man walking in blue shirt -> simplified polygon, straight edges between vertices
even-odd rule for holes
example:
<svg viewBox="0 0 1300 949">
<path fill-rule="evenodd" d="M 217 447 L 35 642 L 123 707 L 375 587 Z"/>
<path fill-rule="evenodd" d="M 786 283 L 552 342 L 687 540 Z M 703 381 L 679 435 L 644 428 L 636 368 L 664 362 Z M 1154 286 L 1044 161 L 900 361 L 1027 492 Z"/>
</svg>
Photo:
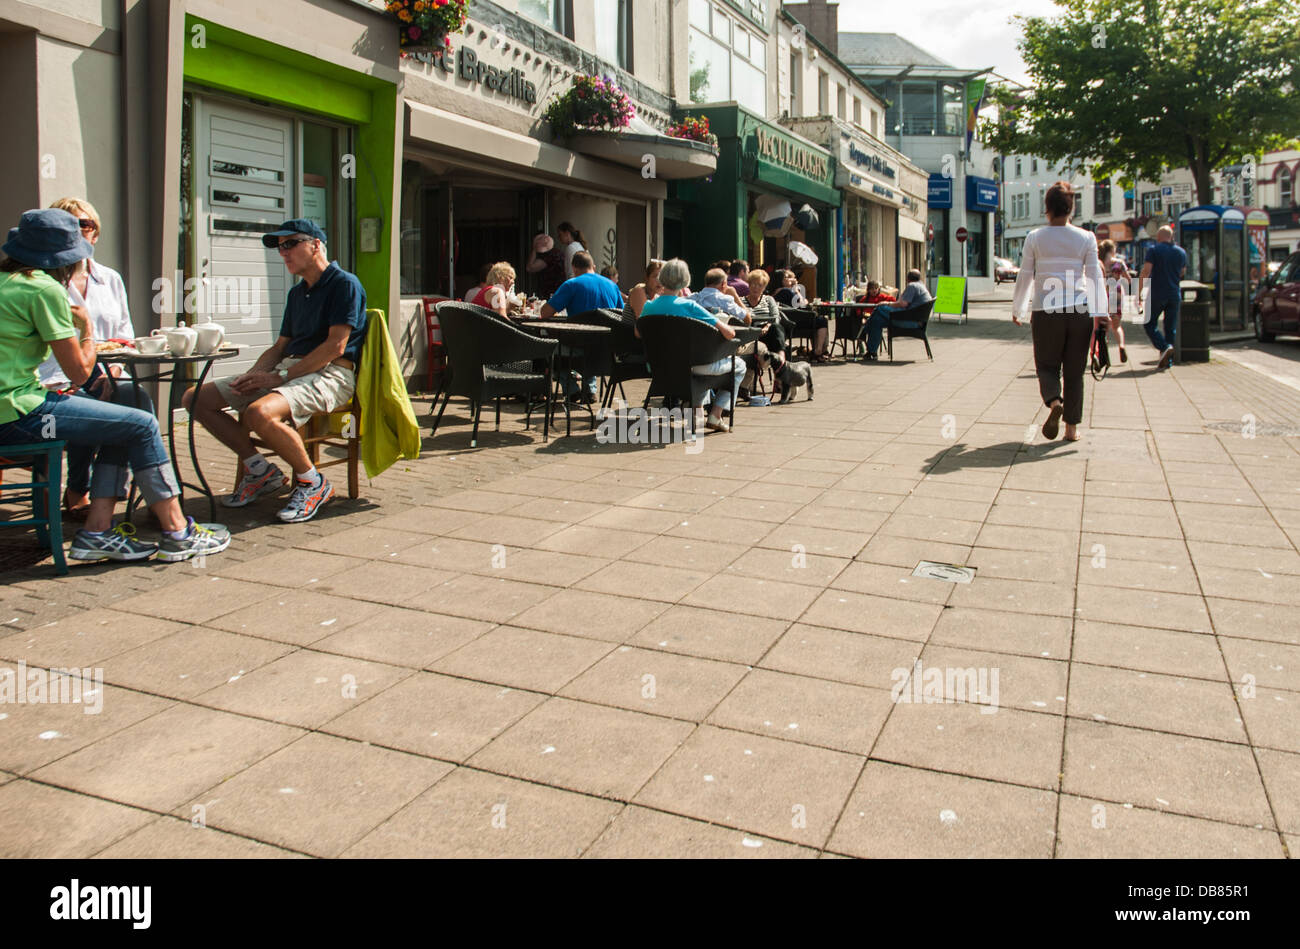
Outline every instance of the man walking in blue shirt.
<svg viewBox="0 0 1300 949">
<path fill-rule="evenodd" d="M 572 264 L 574 276 L 564 282 L 543 306 L 541 312 L 544 319 L 551 319 L 562 310 L 572 316 L 595 309 L 608 308 L 620 312 L 625 304 L 621 292 L 614 282 L 595 272 L 594 261 L 587 251 L 578 251 L 573 255 Z M 586 389 L 582 400 L 590 404 L 596 400 L 599 377 L 592 375 L 586 381 Z M 576 396 L 581 387 L 571 379 L 565 379 L 565 396 Z M 559 350 L 562 355 L 575 355 L 564 346 Z"/>
<path fill-rule="evenodd" d="M 1144 328 L 1151 342 L 1161 354 L 1156 369 L 1165 370 L 1173 363 L 1176 333 L 1182 295 L 1180 281 L 1186 269 L 1187 255 L 1182 248 L 1173 243 L 1173 230 L 1163 225 L 1156 234 L 1157 243 L 1147 255 L 1139 277 L 1140 285 L 1148 287 L 1147 295 L 1150 305 L 1149 316 Z M 1164 313 L 1164 334 L 1160 332 L 1159 317 Z"/>
</svg>

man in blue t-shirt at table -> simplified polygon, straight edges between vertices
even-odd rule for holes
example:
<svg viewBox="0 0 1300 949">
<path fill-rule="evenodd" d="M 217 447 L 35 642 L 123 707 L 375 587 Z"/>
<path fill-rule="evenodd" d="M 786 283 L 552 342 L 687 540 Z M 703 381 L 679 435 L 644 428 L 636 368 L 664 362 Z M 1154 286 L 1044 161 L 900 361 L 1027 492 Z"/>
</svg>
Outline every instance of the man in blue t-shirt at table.
<svg viewBox="0 0 1300 949">
<path fill-rule="evenodd" d="M 284 473 L 258 452 L 249 437 L 252 432 L 291 466 L 296 477 L 293 494 L 277 517 L 288 523 L 310 520 L 333 494 L 333 487 L 313 465 L 297 429 L 317 413 L 338 411 L 349 406 L 355 390 L 356 372 L 367 328 L 366 295 L 359 279 L 328 260 L 324 231 L 309 219 L 293 219 L 263 237 L 264 246 L 278 250 L 289 274 L 303 278 L 288 292 L 278 338 L 245 374 L 215 380 L 185 394 L 183 402 L 197 421 L 240 457 L 243 474 L 233 493 L 221 500 L 226 507 L 243 507 L 264 494 L 277 492 L 289 483 Z M 238 420 L 225 413 L 227 405 L 239 413 Z"/>
<path fill-rule="evenodd" d="M 594 262 L 590 254 L 584 251 L 579 251 L 573 255 L 572 264 L 574 276 L 564 282 L 543 306 L 541 312 L 543 319 L 551 319 L 562 311 L 571 316 L 595 309 L 608 308 L 620 313 L 624 306 L 622 293 L 614 282 L 595 272 Z M 587 378 L 583 401 L 590 403 L 596 400 L 599 377 L 591 376 Z M 579 381 L 565 379 L 565 396 L 575 396 L 583 389 Z M 565 355 L 574 355 L 573 351 L 563 345 L 559 351 Z"/>
<path fill-rule="evenodd" d="M 1139 287 L 1146 286 L 1150 308 L 1147 321 L 1144 328 L 1151 342 L 1161 354 L 1156 369 L 1165 370 L 1173 363 L 1175 340 L 1182 296 L 1180 282 L 1186 268 L 1188 254 L 1173 242 L 1173 230 L 1167 226 L 1161 226 L 1156 235 L 1157 244 L 1147 253 L 1139 279 Z M 1159 316 L 1164 313 L 1164 334 L 1159 329 Z"/>
</svg>

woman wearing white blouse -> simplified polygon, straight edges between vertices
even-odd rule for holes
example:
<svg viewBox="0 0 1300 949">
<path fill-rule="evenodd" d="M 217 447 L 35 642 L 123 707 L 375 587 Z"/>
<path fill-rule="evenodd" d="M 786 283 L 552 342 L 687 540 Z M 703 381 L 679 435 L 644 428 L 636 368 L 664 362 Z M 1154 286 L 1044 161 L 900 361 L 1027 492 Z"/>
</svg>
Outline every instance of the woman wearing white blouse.
<svg viewBox="0 0 1300 949">
<path fill-rule="evenodd" d="M 1105 284 L 1100 265 L 1095 234 L 1069 224 L 1076 196 L 1068 182 L 1058 180 L 1045 194 L 1045 208 L 1049 226 L 1036 229 L 1026 237 L 1012 305 L 1012 320 L 1018 325 L 1032 301 L 1031 329 L 1040 393 L 1050 413 L 1041 430 L 1049 441 L 1057 437 L 1062 414 L 1065 420 L 1065 440 L 1078 441 L 1077 425 L 1082 421 L 1084 376 L 1094 317 L 1106 317 Z"/>
<path fill-rule="evenodd" d="M 129 339 L 135 336 L 123 280 L 115 270 L 87 258 L 80 262 L 67 287 L 70 305 L 86 308 L 93 338 L 98 344 L 116 338 Z M 55 358 L 51 356 L 37 368 L 39 380 L 47 390 L 107 401 L 153 414 L 154 406 L 146 391 L 140 390 L 138 403 L 135 385 L 125 381 L 112 382 L 100 372 L 94 373 L 84 387 L 73 386 Z M 63 500 L 66 513 L 71 519 L 82 520 L 90 509 L 91 468 L 96 448 L 80 445 L 69 445 L 67 452 L 67 486 Z M 92 246 L 98 243 L 101 226 L 100 218 L 94 207 L 83 199 L 67 197 L 54 202 L 51 207 L 68 212 L 78 219 L 82 235 Z M 106 367 L 116 379 L 122 375 L 121 366 Z"/>
</svg>

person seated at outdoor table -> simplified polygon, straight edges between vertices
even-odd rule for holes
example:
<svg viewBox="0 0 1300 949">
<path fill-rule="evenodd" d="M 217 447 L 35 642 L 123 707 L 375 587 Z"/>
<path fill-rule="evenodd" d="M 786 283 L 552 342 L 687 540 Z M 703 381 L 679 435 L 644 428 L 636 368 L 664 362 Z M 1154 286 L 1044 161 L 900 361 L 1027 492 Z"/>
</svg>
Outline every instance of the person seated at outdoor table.
<svg viewBox="0 0 1300 949">
<path fill-rule="evenodd" d="M 746 260 L 736 259 L 728 269 L 727 285 L 731 287 L 743 299 L 749 292 L 747 277 L 750 268 Z"/>
<path fill-rule="evenodd" d="M 762 334 L 757 340 L 744 344 L 738 352 L 746 361 L 747 371 L 741 386 L 739 398 L 747 402 L 755 373 L 761 364 L 774 359 L 774 368 L 779 368 L 784 359 L 785 339 L 783 321 L 778 304 L 774 296 L 764 294 L 770 277 L 762 270 L 749 271 L 747 303 L 751 308 L 752 324 L 764 326 Z"/>
<path fill-rule="evenodd" d="M 295 476 L 293 493 L 277 517 L 288 524 L 306 521 L 314 517 L 335 492 L 331 484 L 314 466 L 298 431 L 314 414 L 340 411 L 351 403 L 356 385 L 356 371 L 367 328 L 366 293 L 359 280 L 328 259 L 325 232 L 310 219 L 292 219 L 262 238 L 265 246 L 277 249 L 289 274 L 303 278 L 287 294 L 279 336 L 246 373 L 205 383 L 201 389 L 189 388 L 182 403 L 202 425 L 240 458 L 244 473 L 232 494 L 221 500 L 226 507 L 243 507 L 265 494 L 276 493 L 289 483 L 282 471 L 258 452 L 249 435 L 254 433 L 291 466 Z M 225 412 L 228 406 L 239 412 L 238 420 Z"/>
<path fill-rule="evenodd" d="M 77 263 L 67 289 L 70 305 L 84 308 L 88 313 L 93 337 L 97 344 L 114 339 L 130 339 L 136 336 L 130 314 L 123 280 L 116 271 L 88 257 Z M 154 405 L 146 389 L 120 379 L 123 370 L 120 365 L 97 367 L 89 383 L 83 387 L 74 386 L 53 355 L 39 366 L 38 373 L 42 385 L 48 391 L 111 402 L 155 414 Z M 62 498 L 65 515 L 74 520 L 84 520 L 90 506 L 91 465 L 97 446 L 69 445 L 67 451 L 67 487 Z M 92 246 L 97 245 L 101 230 L 101 218 L 89 202 L 72 197 L 56 200 L 50 207 L 66 211 L 78 219 L 82 235 Z"/>
<path fill-rule="evenodd" d="M 612 266 L 608 266 L 601 269 L 601 275 L 618 286 L 620 282 L 619 273 L 616 267 Z M 625 306 L 628 298 L 628 294 L 622 290 L 620 285 L 619 289 L 624 301 Z"/>
<path fill-rule="evenodd" d="M 866 322 L 868 359 L 877 359 L 885 328 L 889 325 L 893 315 L 910 307 L 930 301 L 932 297 L 922 278 L 921 272 L 914 268 L 907 272 L 907 284 L 899 296 L 895 306 L 883 305 L 877 306 Z"/>
<path fill-rule="evenodd" d="M 534 236 L 531 255 L 525 266 L 526 272 L 538 274 L 538 294 L 543 297 L 550 297 L 565 280 L 565 252 L 555 247 L 555 241 L 547 234 L 541 233 Z"/>
<path fill-rule="evenodd" d="M 690 285 L 691 279 L 689 267 L 684 261 L 676 258 L 664 262 L 658 280 L 665 291 L 642 307 L 641 316 L 664 314 L 699 320 L 715 328 L 724 339 L 733 339 L 736 331 L 693 300 L 677 294 Z M 711 430 L 729 432 L 729 424 L 722 419 L 722 413 L 731 408 L 733 387 L 712 390 L 710 412 L 704 425 Z M 715 376 L 729 371 L 732 366 L 732 357 L 728 355 L 709 364 L 693 366 L 692 373 L 696 375 Z M 745 373 L 745 363 L 737 358 L 735 362 L 735 378 L 738 383 Z"/>
<path fill-rule="evenodd" d="M 707 310 L 721 313 L 739 320 L 748 326 L 752 319 L 750 312 L 739 300 L 734 290 L 730 294 L 725 291 L 729 289 L 726 284 L 726 272 L 715 267 L 706 272 L 704 287 L 689 298 Z"/>
<path fill-rule="evenodd" d="M 624 318 L 635 320 L 640 314 L 642 308 L 648 300 L 653 299 L 659 292 L 660 286 L 657 278 L 664 261 L 652 258 L 646 266 L 644 282 L 636 285 L 629 293 L 626 305 L 624 309 Z"/>
<path fill-rule="evenodd" d="M 491 268 L 492 264 L 484 264 L 480 269 L 478 276 L 478 282 L 466 292 L 462 298 L 463 302 L 473 302 L 477 296 L 484 288 L 488 286 L 488 274 Z"/>
<path fill-rule="evenodd" d="M 585 250 L 574 253 L 572 263 L 574 276 L 562 284 L 541 309 L 542 318 L 549 321 L 562 311 L 569 315 L 575 315 L 595 309 L 608 308 L 617 311 L 623 307 L 624 301 L 620 290 L 614 282 L 595 272 L 594 260 Z M 585 391 L 580 377 L 567 376 L 563 378 L 564 394 L 571 398 L 578 398 L 589 404 L 596 401 L 600 377 L 592 375 L 585 378 Z M 560 355 L 580 355 L 581 351 L 562 345 L 559 350 Z"/>
<path fill-rule="evenodd" d="M 10 229 L 0 265 L 0 446 L 57 441 L 95 454 L 89 489 L 90 504 L 85 527 L 75 533 L 68 556 L 78 560 L 143 561 L 155 556 L 161 561 L 174 562 L 221 552 L 229 546 L 230 534 L 224 527 L 195 524 L 180 508 L 180 488 L 154 416 L 139 409 L 90 398 L 77 398 L 43 389 L 37 374 L 38 367 L 52 353 L 71 385 L 84 386 L 98 363 L 89 312 L 82 306 L 70 306 L 67 288 L 78 262 L 91 257 L 93 246 L 83 237 L 78 218 L 61 209 L 25 211 L 18 227 Z M 163 528 L 160 544 L 139 541 L 131 524 L 112 525 L 116 502 L 125 499 L 128 468 L 144 500 Z"/>
<path fill-rule="evenodd" d="M 497 262 L 490 267 L 486 277 L 486 283 L 470 303 L 492 310 L 504 319 L 508 319 L 513 301 L 513 289 L 516 277 L 514 269 L 508 262 Z"/>
<path fill-rule="evenodd" d="M 865 292 L 857 298 L 856 302 L 860 303 L 877 304 L 887 302 L 895 302 L 896 298 L 895 296 L 884 291 L 878 281 L 872 279 L 868 280 Z"/>
<path fill-rule="evenodd" d="M 813 358 L 819 362 L 829 361 L 828 347 L 829 327 L 827 318 L 822 314 L 808 313 L 793 317 L 796 326 L 801 327 L 813 338 Z M 776 270 L 776 275 L 780 280 L 780 285 L 773 295 L 779 304 L 801 310 L 807 307 L 808 302 L 798 287 L 794 273 L 788 269 Z"/>
</svg>

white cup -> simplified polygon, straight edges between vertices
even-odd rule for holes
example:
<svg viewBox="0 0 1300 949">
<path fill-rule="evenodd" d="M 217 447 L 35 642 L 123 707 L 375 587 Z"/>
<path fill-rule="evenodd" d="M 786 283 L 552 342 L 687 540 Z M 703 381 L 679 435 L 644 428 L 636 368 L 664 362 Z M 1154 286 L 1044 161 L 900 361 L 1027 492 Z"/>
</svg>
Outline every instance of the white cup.
<svg viewBox="0 0 1300 949">
<path fill-rule="evenodd" d="M 138 352 L 142 355 L 160 355 L 166 352 L 167 344 L 164 337 L 159 334 L 135 338 L 133 341 Z"/>
</svg>

